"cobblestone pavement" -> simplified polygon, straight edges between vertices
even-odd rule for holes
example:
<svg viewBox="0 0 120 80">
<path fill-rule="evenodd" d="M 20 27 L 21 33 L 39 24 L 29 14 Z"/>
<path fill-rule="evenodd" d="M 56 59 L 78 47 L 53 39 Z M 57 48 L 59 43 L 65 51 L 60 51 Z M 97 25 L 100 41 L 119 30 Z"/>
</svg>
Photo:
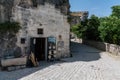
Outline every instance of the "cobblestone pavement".
<svg viewBox="0 0 120 80">
<path fill-rule="evenodd" d="M 63 59 L 59 62 L 48 62 L 50 63 L 44 62 L 45 63 L 41 62 L 40 65 L 42 66 L 34 68 L 29 68 L 15 71 L 9 72 L 0 72 L 0 80 L 18 80 L 16 79 L 25 80 L 120 80 L 120 60 L 116 59 L 115 58 L 110 56 L 105 52 L 103 52 L 94 48 L 74 42 L 71 45 L 71 51 L 73 55 L 73 57 L 71 58 L 67 58 Z"/>
</svg>

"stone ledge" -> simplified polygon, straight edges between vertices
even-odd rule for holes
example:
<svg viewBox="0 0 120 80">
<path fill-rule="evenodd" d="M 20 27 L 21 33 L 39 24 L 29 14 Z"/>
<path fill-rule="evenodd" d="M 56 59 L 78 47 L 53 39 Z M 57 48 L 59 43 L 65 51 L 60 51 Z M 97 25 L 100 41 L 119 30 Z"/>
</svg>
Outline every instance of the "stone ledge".
<svg viewBox="0 0 120 80">
<path fill-rule="evenodd" d="M 21 58 L 15 58 L 11 59 L 1 60 L 1 66 L 3 67 L 14 66 L 25 65 L 27 60 L 26 61 L 27 57 L 23 57 Z"/>
<path fill-rule="evenodd" d="M 107 43 L 94 41 L 88 40 L 83 40 L 83 44 L 89 45 L 101 50 L 111 53 L 111 54 L 116 56 L 120 56 L 120 46 L 115 44 L 111 44 Z"/>
</svg>

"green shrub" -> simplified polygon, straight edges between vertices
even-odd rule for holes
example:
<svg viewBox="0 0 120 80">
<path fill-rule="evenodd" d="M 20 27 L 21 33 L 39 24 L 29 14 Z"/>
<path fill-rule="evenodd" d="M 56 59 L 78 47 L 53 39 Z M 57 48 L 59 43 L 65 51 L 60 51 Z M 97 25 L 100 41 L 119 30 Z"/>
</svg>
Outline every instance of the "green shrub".
<svg viewBox="0 0 120 80">
<path fill-rule="evenodd" d="M 100 38 L 105 42 L 116 44 L 120 45 L 120 35 L 119 37 L 120 31 L 120 19 L 114 16 L 110 16 L 110 17 L 103 18 L 101 21 L 101 23 L 99 27 L 100 34 Z"/>
<path fill-rule="evenodd" d="M 21 28 L 19 23 L 17 22 L 3 22 L 5 23 L 0 23 L 0 33 L 4 33 L 9 32 L 17 33 L 19 30 Z"/>
<path fill-rule="evenodd" d="M 76 25 L 75 25 L 71 27 L 71 31 L 75 34 L 77 34 L 75 35 L 79 38 L 83 38 L 84 32 L 86 29 L 83 25 L 79 24 L 78 24 Z"/>
<path fill-rule="evenodd" d="M 89 18 L 86 24 L 87 28 L 85 32 L 86 39 L 93 40 L 99 40 L 99 33 L 98 28 L 100 24 L 100 22 L 98 17 L 94 15 L 93 14 L 90 18 L 90 20 Z"/>
</svg>

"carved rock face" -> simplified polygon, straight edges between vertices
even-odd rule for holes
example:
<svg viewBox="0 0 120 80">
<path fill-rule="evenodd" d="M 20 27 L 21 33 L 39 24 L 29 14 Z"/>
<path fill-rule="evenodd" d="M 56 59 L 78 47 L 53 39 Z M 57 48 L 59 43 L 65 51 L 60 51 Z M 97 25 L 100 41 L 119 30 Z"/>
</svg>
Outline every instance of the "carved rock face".
<svg viewBox="0 0 120 80">
<path fill-rule="evenodd" d="M 0 19 L 1 17 L 0 22 L 3 21 L 9 21 L 11 19 L 12 13 L 12 9 L 17 5 L 25 8 L 36 7 L 37 9 L 37 6 L 42 5 L 44 5 L 46 2 L 51 4 L 54 5 L 56 5 L 54 6 L 62 11 L 60 12 L 66 15 L 69 13 L 70 3 L 69 5 L 69 0 L 0 0 L 0 6 L 2 6 L 2 8 L 0 8 L 0 9 Z M 3 10 L 1 10 L 1 9 L 5 9 Z M 4 15 L 4 19 L 3 17 Z"/>
<path fill-rule="evenodd" d="M 19 6 L 23 7 L 24 8 L 28 8 L 32 6 L 32 1 L 30 0 L 21 0 L 18 5 Z"/>
<path fill-rule="evenodd" d="M 37 7 L 39 5 L 44 5 L 45 3 L 49 3 L 53 5 L 55 5 L 56 8 L 60 9 L 62 13 L 67 15 L 69 11 L 70 6 L 69 1 L 70 0 L 22 0 L 19 2 L 19 6 L 26 8 L 33 7 Z"/>
</svg>

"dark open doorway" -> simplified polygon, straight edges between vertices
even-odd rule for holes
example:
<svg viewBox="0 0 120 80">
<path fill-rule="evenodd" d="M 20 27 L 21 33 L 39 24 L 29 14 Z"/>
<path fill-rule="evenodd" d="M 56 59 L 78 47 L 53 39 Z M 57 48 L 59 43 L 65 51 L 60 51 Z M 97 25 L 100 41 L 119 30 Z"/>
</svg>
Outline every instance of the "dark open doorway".
<svg viewBox="0 0 120 80">
<path fill-rule="evenodd" d="M 35 51 L 35 55 L 38 61 L 42 61 L 45 60 L 45 51 L 46 49 L 45 50 L 46 46 L 45 47 L 46 43 L 45 45 L 46 39 L 44 38 L 36 38 Z"/>
</svg>

